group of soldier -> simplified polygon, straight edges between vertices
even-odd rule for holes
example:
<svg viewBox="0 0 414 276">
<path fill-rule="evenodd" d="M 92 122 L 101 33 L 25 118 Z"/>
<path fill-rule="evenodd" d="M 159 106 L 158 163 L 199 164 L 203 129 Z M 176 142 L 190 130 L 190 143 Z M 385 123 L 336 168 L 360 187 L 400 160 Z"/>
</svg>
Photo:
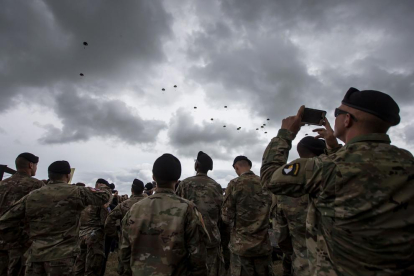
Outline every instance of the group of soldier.
<svg viewBox="0 0 414 276">
<path fill-rule="evenodd" d="M 287 163 L 292 144 L 302 125 L 303 105 L 295 115 L 283 119 L 278 135 L 272 139 L 264 152 L 259 176 L 252 171 L 252 163 L 245 155 L 234 158 L 233 167 L 238 177 L 230 181 L 223 196 L 222 187 L 206 174 L 213 169 L 213 159 L 200 150 L 194 165 L 196 175 L 180 181 L 182 164 L 174 155 L 164 154 L 154 161 L 152 172 L 156 187 L 148 196 L 144 191 L 154 187 L 145 187 L 142 181 L 135 179 L 131 187 L 132 196 L 108 212 L 113 187 L 104 179 L 98 179 L 94 188 L 68 184 L 71 170 L 68 161 L 56 161 L 48 167 L 48 185 L 34 178 L 39 158 L 29 153 L 20 154 L 16 160 L 17 173 L 0 183 L 0 275 L 97 275 L 101 275 L 105 265 L 105 236 L 119 239 L 119 275 L 274 275 L 271 256 L 273 251 L 269 234 L 273 234 L 283 254 L 283 275 L 414 275 L 414 158 L 409 151 L 392 146 L 387 131 L 400 122 L 398 104 L 388 95 L 379 91 L 350 88 L 335 113 L 335 126 L 334 131 L 326 119 L 322 128 L 315 129 L 316 137 L 306 137 L 298 143 L 297 149 L 300 159 Z M 342 147 L 336 139 L 345 142 Z"/>
</svg>

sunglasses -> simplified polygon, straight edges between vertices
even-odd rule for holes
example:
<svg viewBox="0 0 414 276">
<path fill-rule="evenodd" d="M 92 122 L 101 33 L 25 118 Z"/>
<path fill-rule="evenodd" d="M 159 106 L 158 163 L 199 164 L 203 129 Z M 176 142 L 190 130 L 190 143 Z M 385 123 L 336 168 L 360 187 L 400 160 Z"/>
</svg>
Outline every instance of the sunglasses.
<svg viewBox="0 0 414 276">
<path fill-rule="evenodd" d="M 336 117 L 342 114 L 349 114 L 351 118 L 355 121 L 358 121 L 355 116 L 348 112 L 340 109 L 338 108 L 336 108 L 334 114 L 335 118 Z"/>
</svg>

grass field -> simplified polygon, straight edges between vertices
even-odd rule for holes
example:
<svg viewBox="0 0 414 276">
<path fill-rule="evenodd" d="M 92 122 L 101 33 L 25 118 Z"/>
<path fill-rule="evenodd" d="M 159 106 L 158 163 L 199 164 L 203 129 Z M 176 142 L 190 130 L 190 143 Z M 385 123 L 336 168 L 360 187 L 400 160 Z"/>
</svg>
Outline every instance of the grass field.
<svg viewBox="0 0 414 276">
<path fill-rule="evenodd" d="M 109 255 L 105 276 L 118 276 L 117 269 L 118 261 L 117 257 L 118 255 L 118 251 L 115 251 Z M 277 276 L 281 276 L 282 274 L 282 266 L 281 261 L 277 261 L 273 263 L 274 275 Z"/>
</svg>

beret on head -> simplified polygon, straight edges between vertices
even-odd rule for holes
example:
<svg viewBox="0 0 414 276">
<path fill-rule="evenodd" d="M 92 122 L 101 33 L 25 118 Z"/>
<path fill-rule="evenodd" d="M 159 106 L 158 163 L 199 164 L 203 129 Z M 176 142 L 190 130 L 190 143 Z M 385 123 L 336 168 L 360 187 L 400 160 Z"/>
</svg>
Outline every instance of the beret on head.
<svg viewBox="0 0 414 276">
<path fill-rule="evenodd" d="M 60 174 L 69 174 L 71 173 L 71 169 L 70 164 L 66 161 L 54 161 L 48 168 L 48 172 L 50 172 Z"/>
<path fill-rule="evenodd" d="M 247 161 L 250 167 L 252 167 L 252 162 L 245 156 L 238 156 L 234 159 L 233 166 L 234 168 L 234 165 L 238 162 L 243 160 Z"/>
<path fill-rule="evenodd" d="M 382 92 L 373 90 L 367 90 L 359 91 L 358 89 L 351 87 L 347 92 L 342 102 L 345 105 L 371 114 L 389 123 L 393 126 L 398 125 L 400 121 L 400 117 L 399 114 L 400 110 L 398 104 L 394 101 L 392 97 Z"/>
<path fill-rule="evenodd" d="M 317 139 L 313 137 L 309 136 L 305 137 L 297 144 L 301 146 L 302 146 L 314 154 L 318 156 L 324 153 L 325 147 L 326 149 L 326 144 L 324 140 L 322 139 Z"/>
<path fill-rule="evenodd" d="M 204 167 L 209 170 L 213 170 L 213 161 L 211 157 L 205 153 L 201 151 L 200 151 L 197 156 L 197 161 Z"/>
<path fill-rule="evenodd" d="M 116 189 L 115 188 L 115 184 L 111 183 L 110 185 L 109 182 L 107 180 L 100 178 L 95 182 L 98 183 L 105 184 L 106 186 L 112 190 Z"/>
<path fill-rule="evenodd" d="M 145 190 L 148 190 L 146 191 L 153 189 L 154 188 L 152 183 L 150 182 L 145 185 Z"/>
<path fill-rule="evenodd" d="M 102 178 L 98 178 L 98 180 L 96 180 L 96 183 L 106 184 L 104 185 L 109 186 L 109 182 Z"/>
<path fill-rule="evenodd" d="M 170 154 L 164 154 L 158 158 L 154 163 L 152 172 L 156 179 L 158 180 L 171 181 L 175 181 L 179 179 L 181 175 L 181 164 L 179 160 L 174 156 Z"/>
<path fill-rule="evenodd" d="M 27 152 L 19 154 L 17 158 L 21 157 L 32 163 L 38 163 L 39 161 L 39 157 L 36 156 L 30 153 Z"/>
<path fill-rule="evenodd" d="M 134 186 L 139 187 L 143 189 L 144 188 L 144 184 L 141 180 L 137 179 L 134 179 L 133 182 L 132 186 Z"/>
</svg>

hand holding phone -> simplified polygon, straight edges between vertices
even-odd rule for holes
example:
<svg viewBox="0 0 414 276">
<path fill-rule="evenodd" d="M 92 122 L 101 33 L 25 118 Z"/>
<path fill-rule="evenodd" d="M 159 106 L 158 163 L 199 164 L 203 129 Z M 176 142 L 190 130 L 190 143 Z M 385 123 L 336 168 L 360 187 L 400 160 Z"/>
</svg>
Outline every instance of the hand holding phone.
<svg viewBox="0 0 414 276">
<path fill-rule="evenodd" d="M 308 108 L 305 108 L 303 114 L 302 119 L 302 123 L 304 124 L 322 126 L 324 123 L 325 118 L 326 114 L 326 111 Z"/>
</svg>

